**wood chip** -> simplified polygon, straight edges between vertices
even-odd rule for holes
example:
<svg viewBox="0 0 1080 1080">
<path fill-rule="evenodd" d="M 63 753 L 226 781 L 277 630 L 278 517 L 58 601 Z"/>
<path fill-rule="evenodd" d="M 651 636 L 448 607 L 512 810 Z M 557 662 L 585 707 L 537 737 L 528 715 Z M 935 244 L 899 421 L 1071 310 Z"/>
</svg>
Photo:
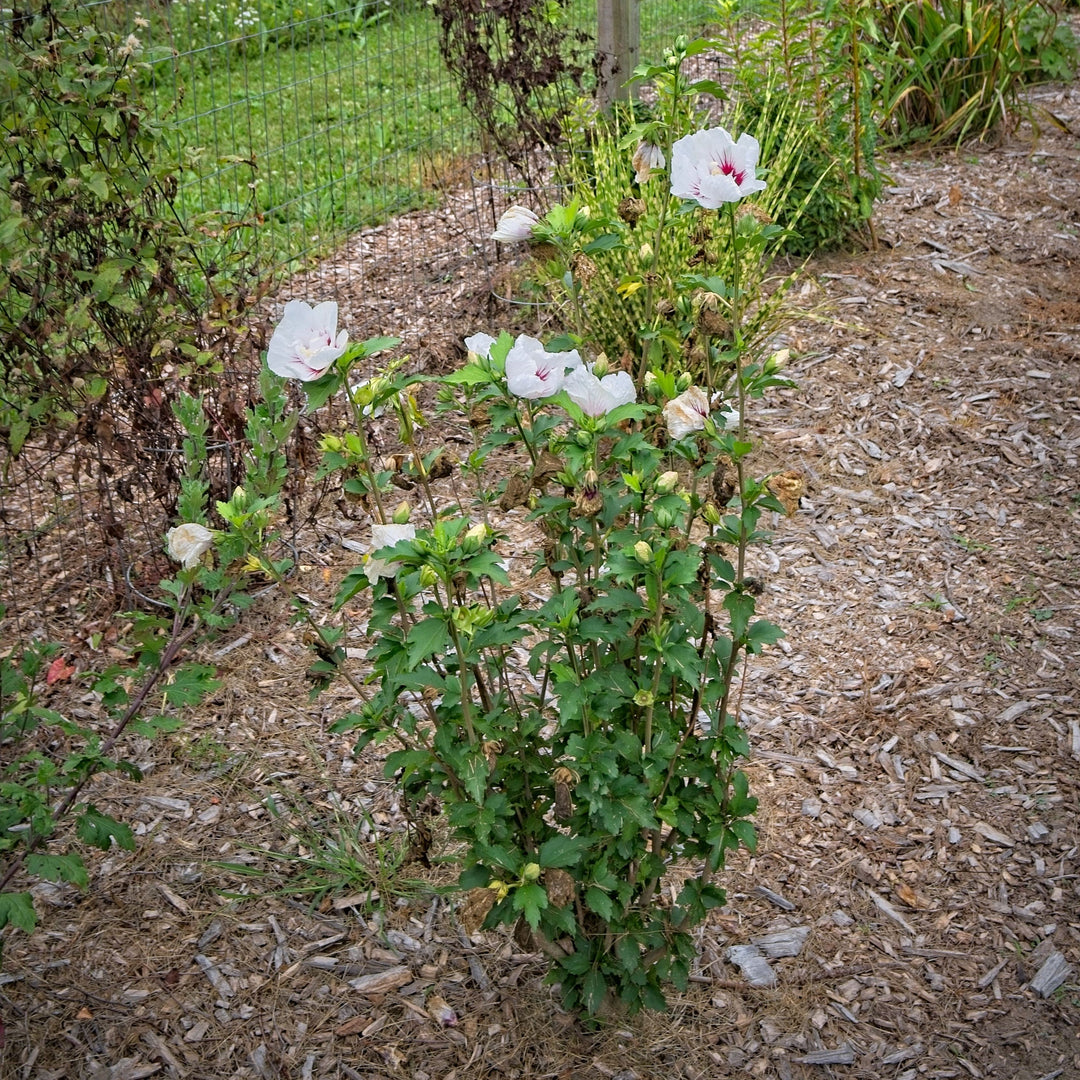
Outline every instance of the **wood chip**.
<svg viewBox="0 0 1080 1080">
<path fill-rule="evenodd" d="M 414 979 L 410 967 L 400 965 L 383 971 L 370 974 L 349 981 L 348 985 L 361 993 L 373 996 L 386 994 L 405 985 Z"/>
<path fill-rule="evenodd" d="M 866 892 L 879 910 L 913 936 L 917 933 L 907 920 L 889 901 L 872 889 L 867 888 Z"/>
<path fill-rule="evenodd" d="M 812 1051 L 797 1060 L 802 1063 L 822 1066 L 854 1063 L 856 1055 L 850 1045 L 845 1043 L 833 1050 L 825 1049 Z"/>
<path fill-rule="evenodd" d="M 996 829 L 984 822 L 979 822 L 974 825 L 973 830 L 989 842 L 1005 847 L 1011 847 L 1015 846 L 1015 842 L 1012 838 Z"/>
<path fill-rule="evenodd" d="M 1061 952 L 1055 950 L 1048 957 L 1028 984 L 1030 988 L 1044 998 L 1048 997 L 1071 976 L 1073 969 Z"/>
<path fill-rule="evenodd" d="M 811 930 L 811 926 L 800 926 L 779 931 L 753 938 L 751 943 L 755 946 L 767 957 L 774 958 L 798 956 L 802 950 Z"/>
<path fill-rule="evenodd" d="M 757 895 L 766 899 L 771 903 L 785 911 L 794 911 L 796 905 L 781 895 L 763 886 L 756 886 L 753 891 Z"/>
<path fill-rule="evenodd" d="M 207 977 L 213 987 L 222 998 L 227 999 L 233 997 L 235 992 L 228 981 L 213 962 L 203 954 L 195 954 L 194 960 Z"/>
<path fill-rule="evenodd" d="M 738 967 L 749 984 L 755 987 L 771 987 L 776 985 L 777 977 L 775 972 L 757 947 L 751 944 L 728 947 L 725 951 L 725 957 L 733 964 Z"/>
</svg>

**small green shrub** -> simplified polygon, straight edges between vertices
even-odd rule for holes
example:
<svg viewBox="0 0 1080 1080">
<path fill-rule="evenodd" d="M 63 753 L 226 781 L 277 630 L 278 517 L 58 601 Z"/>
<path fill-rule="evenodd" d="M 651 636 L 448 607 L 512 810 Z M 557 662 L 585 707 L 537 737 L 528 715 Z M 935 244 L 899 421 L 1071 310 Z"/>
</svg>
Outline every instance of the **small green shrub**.
<svg viewBox="0 0 1080 1080">
<path fill-rule="evenodd" d="M 163 130 L 144 106 L 137 87 L 141 40 L 96 29 L 89 10 L 73 0 L 47 0 L 28 15 L 4 20 L 0 74 L 7 89 L 0 103 L 0 328 L 5 347 L 0 358 L 0 437 L 10 452 L 18 453 L 33 427 L 82 427 L 106 444 L 132 431 L 136 444 L 157 445 L 169 426 L 162 426 L 163 370 L 194 377 L 220 368 L 220 360 L 200 344 L 213 332 L 225 332 L 246 299 L 238 273 L 240 222 L 219 213 L 182 221 L 175 202 L 179 167 L 168 152 Z"/>
<path fill-rule="evenodd" d="M 995 138 L 1015 119 L 1020 109 L 1019 92 L 1023 84 L 1035 76 L 1039 65 L 1037 55 L 1023 47 L 1020 30 L 1040 5 L 1038 0 L 989 0 L 976 4 L 968 0 L 892 0 L 882 5 L 863 7 L 860 17 L 867 43 L 866 56 L 875 79 L 875 102 L 884 138 L 891 146 Z"/>
<path fill-rule="evenodd" d="M 1033 5 L 1024 15 L 1019 26 L 1018 38 L 1023 54 L 1035 62 L 1035 69 L 1028 76 L 1032 81 L 1049 80 L 1072 81 L 1080 63 L 1080 44 L 1070 24 L 1062 19 L 1060 13 L 1046 2 Z"/>
</svg>

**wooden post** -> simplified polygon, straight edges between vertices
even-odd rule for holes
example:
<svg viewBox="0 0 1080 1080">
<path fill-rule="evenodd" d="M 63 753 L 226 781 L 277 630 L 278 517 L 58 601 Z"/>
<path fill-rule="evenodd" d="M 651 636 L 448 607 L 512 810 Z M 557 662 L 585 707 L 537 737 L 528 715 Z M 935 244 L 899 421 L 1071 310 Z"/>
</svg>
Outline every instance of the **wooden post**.
<svg viewBox="0 0 1080 1080">
<path fill-rule="evenodd" d="M 640 47 L 640 0 L 597 0 L 597 45 L 599 62 L 598 67 L 598 102 L 605 111 L 617 100 L 630 100 L 631 90 L 627 83 L 639 61 Z"/>
</svg>

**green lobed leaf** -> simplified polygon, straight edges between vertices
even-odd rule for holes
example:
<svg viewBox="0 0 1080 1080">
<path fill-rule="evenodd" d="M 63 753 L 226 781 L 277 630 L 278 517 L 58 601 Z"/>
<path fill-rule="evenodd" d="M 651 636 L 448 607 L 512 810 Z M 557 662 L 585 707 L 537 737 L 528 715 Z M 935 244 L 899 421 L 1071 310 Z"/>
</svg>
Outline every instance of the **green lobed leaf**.
<svg viewBox="0 0 1080 1080">
<path fill-rule="evenodd" d="M 580 836 L 568 836 L 559 834 L 551 837 L 541 845 L 537 859 L 540 866 L 546 868 L 565 868 L 575 865 L 579 860 L 581 856 L 591 845 L 591 838 Z"/>
<path fill-rule="evenodd" d="M 76 833 L 80 840 L 102 850 L 109 850 L 114 840 L 118 846 L 127 850 L 135 850 L 135 839 L 130 827 L 99 811 L 91 804 L 76 818 Z"/>
<path fill-rule="evenodd" d="M 537 929 L 540 923 L 541 911 L 549 906 L 548 895 L 543 887 L 535 883 L 530 883 L 519 886 L 513 890 L 512 896 L 514 909 L 522 913 L 532 929 Z"/>
<path fill-rule="evenodd" d="M 76 854 L 56 855 L 40 853 L 32 853 L 26 856 L 25 865 L 28 873 L 47 881 L 57 882 L 62 881 L 69 882 L 84 890 L 88 888 L 89 882 L 87 872 L 82 859 Z"/>
<path fill-rule="evenodd" d="M 31 895 L 28 891 L 20 893 L 0 893 L 0 929 L 10 924 L 28 933 L 32 933 L 36 924 L 36 916 Z"/>
</svg>

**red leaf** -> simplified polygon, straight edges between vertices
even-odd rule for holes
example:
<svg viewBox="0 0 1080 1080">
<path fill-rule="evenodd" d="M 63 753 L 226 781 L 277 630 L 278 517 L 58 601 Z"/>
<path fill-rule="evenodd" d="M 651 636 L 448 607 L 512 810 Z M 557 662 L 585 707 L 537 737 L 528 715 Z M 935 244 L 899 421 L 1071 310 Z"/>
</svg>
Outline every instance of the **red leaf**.
<svg viewBox="0 0 1080 1080">
<path fill-rule="evenodd" d="M 46 676 L 46 684 L 51 685 L 69 679 L 76 671 L 75 667 L 67 664 L 65 658 L 61 656 L 55 659 L 49 666 Z"/>
</svg>

